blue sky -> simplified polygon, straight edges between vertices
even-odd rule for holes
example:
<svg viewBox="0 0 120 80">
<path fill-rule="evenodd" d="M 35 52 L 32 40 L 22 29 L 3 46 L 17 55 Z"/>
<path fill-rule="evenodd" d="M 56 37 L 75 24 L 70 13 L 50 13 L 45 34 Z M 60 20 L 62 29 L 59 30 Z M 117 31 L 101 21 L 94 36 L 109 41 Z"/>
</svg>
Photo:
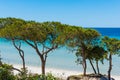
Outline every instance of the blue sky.
<svg viewBox="0 0 120 80">
<path fill-rule="evenodd" d="M 33 20 L 41 22 L 48 21 L 58 21 L 67 24 L 80 26 L 87 27 L 120 27 L 120 0 L 0 0 L 0 17 L 12 17 L 21 18 L 27 20 Z"/>
</svg>

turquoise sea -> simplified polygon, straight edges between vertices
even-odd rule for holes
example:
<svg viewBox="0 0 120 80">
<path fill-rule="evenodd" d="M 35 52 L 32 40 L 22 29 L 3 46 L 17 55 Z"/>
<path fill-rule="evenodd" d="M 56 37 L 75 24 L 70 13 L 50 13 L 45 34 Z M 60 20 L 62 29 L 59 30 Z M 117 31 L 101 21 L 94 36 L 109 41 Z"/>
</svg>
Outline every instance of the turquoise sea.
<svg viewBox="0 0 120 80">
<path fill-rule="evenodd" d="M 76 59 L 76 58 L 75 54 L 71 52 L 65 48 L 61 48 L 59 49 L 58 49 L 52 52 L 48 55 L 47 64 L 46 68 L 53 68 L 74 71 L 78 71 L 82 72 L 82 66 L 75 63 Z M 11 64 L 22 64 L 21 61 L 21 59 L 19 55 L 17 50 L 14 47 L 10 41 L 5 41 L 7 40 L 0 39 L 0 52 L 2 59 L 3 62 Z M 40 60 L 36 53 L 34 52 L 36 51 L 31 48 L 31 47 L 24 43 L 22 43 L 22 48 L 25 52 L 25 58 L 26 64 L 31 66 L 35 66 L 39 67 L 40 65 Z M 107 35 L 107 36 L 116 38 L 120 39 L 120 28 L 94 28 L 97 30 L 101 33 L 103 34 L 103 36 Z M 112 75 L 120 76 L 120 56 L 119 58 L 116 54 L 114 57 L 113 55 L 113 64 Z M 101 73 L 106 74 L 107 74 L 108 66 L 108 61 L 104 60 L 105 64 L 103 66 L 100 62 L 100 69 Z M 93 72 L 91 67 L 89 63 L 88 62 L 87 71 L 88 72 Z"/>
</svg>

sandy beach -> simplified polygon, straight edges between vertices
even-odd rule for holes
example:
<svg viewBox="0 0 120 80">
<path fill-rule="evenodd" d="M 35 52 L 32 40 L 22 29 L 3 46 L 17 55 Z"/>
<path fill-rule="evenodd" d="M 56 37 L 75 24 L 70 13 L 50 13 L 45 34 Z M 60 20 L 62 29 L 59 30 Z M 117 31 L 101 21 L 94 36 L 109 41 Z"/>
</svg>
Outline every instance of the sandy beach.
<svg viewBox="0 0 120 80">
<path fill-rule="evenodd" d="M 51 73 L 55 76 L 57 77 L 61 77 L 65 79 L 69 76 L 72 75 L 77 75 L 82 74 L 82 72 L 76 71 L 65 70 L 61 69 L 47 68 L 46 69 L 46 73 Z M 29 73 L 36 73 L 40 74 L 41 72 L 41 68 L 40 67 L 30 66 L 26 66 L 28 70 Z M 20 69 L 22 66 L 23 65 L 19 65 L 16 64 L 12 65 L 16 68 Z M 120 80 L 120 76 L 117 76 L 113 75 L 112 77 L 116 80 Z M 15 71 L 13 72 L 16 74 L 19 72 Z"/>
<path fill-rule="evenodd" d="M 58 69 L 50 68 L 46 68 L 46 75 L 48 73 L 52 73 L 53 75 L 57 77 L 61 77 L 65 79 L 69 76 L 71 75 L 75 75 L 82 74 L 81 72 L 73 71 L 66 70 Z M 41 74 L 41 68 L 40 67 L 30 66 L 26 66 L 28 70 L 28 73 L 36 73 Z M 20 69 L 22 66 L 23 65 L 18 65 L 14 64 L 13 66 L 16 68 Z M 16 74 L 19 72 L 15 71 L 13 72 Z"/>
</svg>

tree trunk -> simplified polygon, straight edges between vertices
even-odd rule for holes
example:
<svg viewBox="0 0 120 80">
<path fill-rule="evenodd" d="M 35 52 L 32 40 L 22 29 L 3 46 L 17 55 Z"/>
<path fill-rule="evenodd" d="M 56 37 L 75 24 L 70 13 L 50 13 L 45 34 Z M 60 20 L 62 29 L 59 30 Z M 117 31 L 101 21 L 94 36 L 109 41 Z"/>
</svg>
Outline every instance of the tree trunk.
<svg viewBox="0 0 120 80">
<path fill-rule="evenodd" d="M 43 55 L 41 58 L 41 66 L 42 74 L 45 75 L 45 70 L 46 60 L 45 62 Z"/>
<path fill-rule="evenodd" d="M 98 61 L 96 61 L 97 73 L 100 74 L 99 68 Z"/>
<path fill-rule="evenodd" d="M 25 61 L 24 55 L 24 51 L 20 49 L 19 50 L 19 54 L 22 60 L 23 70 L 23 74 L 27 73 L 26 72 Z"/>
<path fill-rule="evenodd" d="M 21 56 L 23 65 L 23 67 L 24 73 L 26 71 L 25 62 L 24 56 Z"/>
<path fill-rule="evenodd" d="M 86 73 L 87 64 L 86 66 L 86 60 L 83 56 L 83 70 L 84 68 L 83 74 L 85 77 Z"/>
<path fill-rule="evenodd" d="M 86 63 L 86 58 L 85 61 L 85 66 L 84 75 L 86 75 L 87 64 Z"/>
<path fill-rule="evenodd" d="M 86 74 L 86 70 L 87 66 L 86 62 L 86 58 L 84 50 L 84 47 L 82 47 L 82 53 L 83 61 L 82 66 L 83 64 L 83 71 L 84 69 L 83 73 L 84 77 Z"/>
<path fill-rule="evenodd" d="M 39 57 L 41 62 L 41 67 L 42 75 L 45 75 L 45 69 L 47 57 L 47 54 L 51 51 L 57 48 L 59 46 L 55 45 L 57 46 L 53 46 L 50 48 L 46 48 L 44 44 L 40 43 L 43 45 L 43 51 L 42 49 L 41 53 L 38 47 L 38 42 L 37 41 L 33 41 L 34 44 L 31 44 L 29 41 L 25 40 L 25 42 L 29 45 L 34 49 L 35 49 L 35 50 Z M 49 49 L 45 51 L 46 50 L 44 48 Z"/>
<path fill-rule="evenodd" d="M 108 80 L 111 80 L 111 76 L 112 64 L 112 55 L 110 53 L 109 58 L 109 65 L 108 76 Z"/>
<path fill-rule="evenodd" d="M 26 71 L 25 64 L 24 52 L 21 48 L 21 43 L 20 41 L 18 46 L 17 46 L 14 39 L 12 41 L 15 48 L 17 49 L 22 60 L 23 68 L 23 73 L 24 75 Z"/>
<path fill-rule="evenodd" d="M 0 54 L 0 67 L 2 64 L 2 59 Z"/>
<path fill-rule="evenodd" d="M 89 61 L 95 74 L 97 74 L 97 73 L 93 64 L 90 58 Z"/>
<path fill-rule="evenodd" d="M 42 71 L 42 75 L 45 76 L 45 66 L 46 66 L 46 59 L 48 58 L 45 56 L 44 52 L 43 53 L 40 53 L 39 49 L 38 49 L 38 47 L 35 47 L 35 49 L 40 59 L 41 62 L 41 71 Z M 47 54 L 47 53 L 46 53 Z M 44 56 L 45 56 L 45 57 Z"/>
</svg>

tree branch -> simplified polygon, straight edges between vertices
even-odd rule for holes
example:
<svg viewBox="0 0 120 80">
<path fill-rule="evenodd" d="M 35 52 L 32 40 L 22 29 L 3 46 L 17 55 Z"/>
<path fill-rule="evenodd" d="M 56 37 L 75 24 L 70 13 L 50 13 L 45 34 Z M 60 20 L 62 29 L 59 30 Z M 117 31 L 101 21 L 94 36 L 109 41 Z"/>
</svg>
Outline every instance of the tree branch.
<svg viewBox="0 0 120 80">
<path fill-rule="evenodd" d="M 43 46 L 42 53 L 44 53 L 44 51 L 45 45 L 43 44 L 41 45 Z"/>
<path fill-rule="evenodd" d="M 26 43 L 35 49 L 36 49 L 36 47 L 28 41 L 26 39 L 25 41 Z"/>
<path fill-rule="evenodd" d="M 38 43 L 34 41 L 35 46 L 34 50 L 35 49 L 37 53 L 41 58 L 42 55 L 38 48 L 37 44 Z"/>
<path fill-rule="evenodd" d="M 15 48 L 19 51 L 20 56 L 23 57 L 24 56 L 24 52 L 21 48 L 21 41 L 18 48 L 18 46 L 17 46 L 13 38 L 12 41 Z"/>
<path fill-rule="evenodd" d="M 12 69 L 17 71 L 21 73 L 22 73 L 22 71 L 16 68 L 12 67 Z"/>
<path fill-rule="evenodd" d="M 47 54 L 48 53 L 54 49 L 55 49 L 59 46 L 58 45 L 54 46 L 54 44 L 52 47 L 45 51 L 42 55 Z"/>
</svg>

